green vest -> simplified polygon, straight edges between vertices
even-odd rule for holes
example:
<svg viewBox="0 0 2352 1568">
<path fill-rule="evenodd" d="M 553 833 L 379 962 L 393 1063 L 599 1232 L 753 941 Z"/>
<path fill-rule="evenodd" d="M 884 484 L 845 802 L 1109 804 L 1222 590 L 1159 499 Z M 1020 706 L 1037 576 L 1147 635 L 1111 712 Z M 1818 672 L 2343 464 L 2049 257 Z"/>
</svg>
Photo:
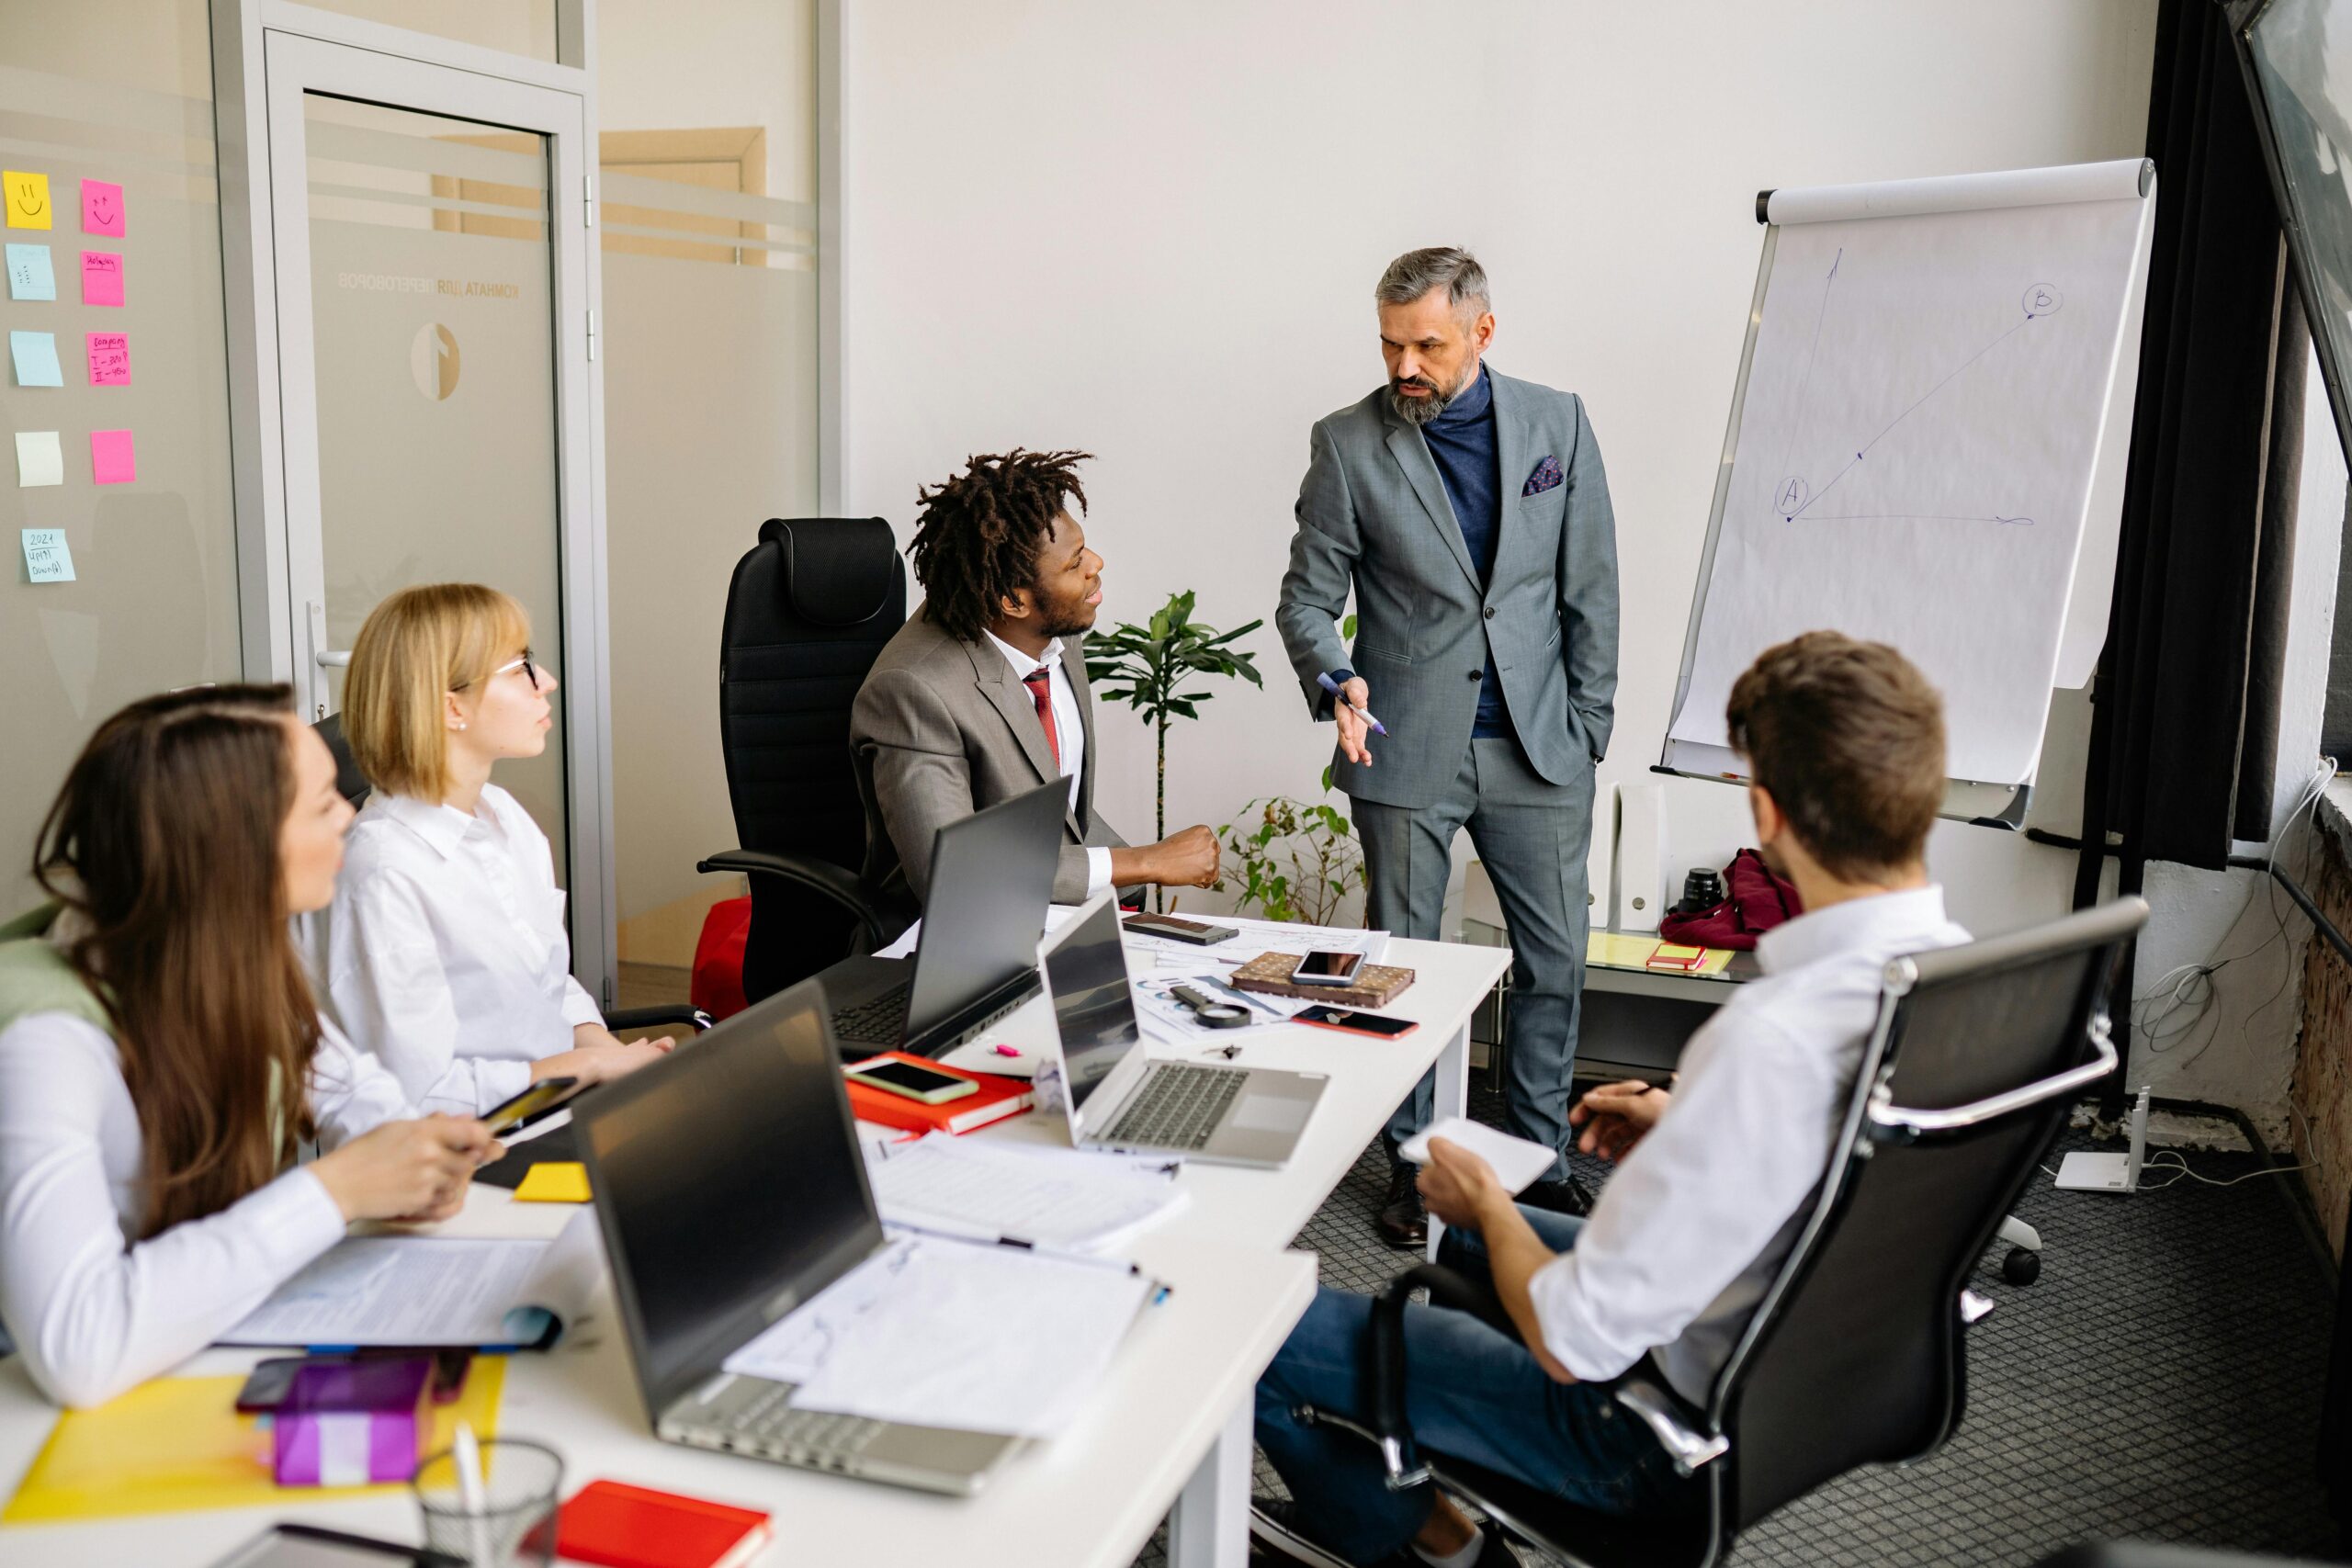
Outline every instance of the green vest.
<svg viewBox="0 0 2352 1568">
<path fill-rule="evenodd" d="M 46 937 L 62 907 L 51 901 L 0 926 L 0 1030 L 5 1030 L 19 1019 L 42 1013 L 62 1012 L 84 1020 L 112 1035 L 115 1028 L 98 997 Z"/>
</svg>

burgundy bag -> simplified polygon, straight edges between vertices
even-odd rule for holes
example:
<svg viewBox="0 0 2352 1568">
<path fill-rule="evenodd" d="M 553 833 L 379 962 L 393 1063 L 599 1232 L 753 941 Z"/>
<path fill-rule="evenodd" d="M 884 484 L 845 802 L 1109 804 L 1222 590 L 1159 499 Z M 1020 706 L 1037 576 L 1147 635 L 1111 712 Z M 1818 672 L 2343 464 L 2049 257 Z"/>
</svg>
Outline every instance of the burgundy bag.
<svg viewBox="0 0 2352 1568">
<path fill-rule="evenodd" d="M 1753 950 L 1760 934 L 1803 913 L 1794 886 L 1770 871 L 1756 849 L 1743 848 L 1724 872 L 1729 896 L 1722 902 L 1694 914 L 1668 914 L 1661 921 L 1659 936 L 1668 942 L 1714 948 Z"/>
</svg>

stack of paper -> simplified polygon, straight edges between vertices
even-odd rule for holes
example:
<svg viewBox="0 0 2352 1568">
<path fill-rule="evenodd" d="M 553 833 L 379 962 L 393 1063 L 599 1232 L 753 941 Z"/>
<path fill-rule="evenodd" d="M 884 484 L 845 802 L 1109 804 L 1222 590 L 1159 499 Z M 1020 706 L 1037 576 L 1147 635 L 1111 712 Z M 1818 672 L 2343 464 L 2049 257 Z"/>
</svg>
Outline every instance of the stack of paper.
<svg viewBox="0 0 2352 1568">
<path fill-rule="evenodd" d="M 1021 1249 L 928 1238 L 901 1238 L 726 1359 L 728 1371 L 795 1384 L 794 1406 L 882 1420 L 1038 1438 L 1055 1437 L 1082 1409 L 1137 1314 L 1158 1291 L 1155 1282 L 1128 1265 L 1048 1257 Z"/>
<path fill-rule="evenodd" d="M 295 1275 L 218 1342 L 230 1346 L 530 1346 L 548 1341 L 563 1325 L 577 1321 L 598 1279 L 601 1257 L 592 1215 L 574 1208 L 555 1241 L 436 1236 L 361 1236 L 346 1238 Z"/>
<path fill-rule="evenodd" d="M 1174 1183 L 1181 1164 L 1073 1150 L 981 1143 L 934 1134 L 915 1144 L 868 1153 L 870 1182 L 881 1218 L 893 1224 L 955 1236 L 1012 1242 L 1052 1251 L 1098 1253 L 1114 1249 L 1182 1206 L 1187 1197 Z"/>
</svg>

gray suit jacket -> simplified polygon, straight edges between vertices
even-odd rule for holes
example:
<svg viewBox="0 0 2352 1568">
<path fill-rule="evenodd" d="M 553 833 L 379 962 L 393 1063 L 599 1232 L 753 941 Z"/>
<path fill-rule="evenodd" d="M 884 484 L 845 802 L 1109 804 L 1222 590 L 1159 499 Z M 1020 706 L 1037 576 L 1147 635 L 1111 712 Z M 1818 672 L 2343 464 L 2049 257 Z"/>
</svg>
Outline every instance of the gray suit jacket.
<svg viewBox="0 0 2352 1568">
<path fill-rule="evenodd" d="M 1512 723 L 1535 770 L 1553 784 L 1568 784 L 1604 755 L 1613 721 L 1619 620 L 1613 516 L 1597 443 L 1578 397 L 1489 372 L 1498 437 L 1502 518 L 1490 582 L 1482 584 L 1422 434 L 1387 408 L 1385 388 L 1316 423 L 1276 623 L 1312 712 L 1328 718 L 1332 700 L 1317 683 L 1317 674 L 1349 666 L 1369 684 L 1369 706 L 1389 733 L 1373 739 L 1371 769 L 1335 757 L 1334 780 L 1349 795 L 1410 809 L 1430 807 L 1457 774 L 1467 750 L 1489 647 Z M 1352 589 L 1360 624 L 1351 653 L 1334 626 Z M 1562 481 L 1531 495 L 1521 493 L 1552 457 Z"/>
<path fill-rule="evenodd" d="M 858 692 L 852 712 L 852 746 L 870 750 L 876 798 L 910 886 L 919 899 L 925 897 L 933 839 L 941 827 L 1059 776 L 1033 699 L 993 645 L 960 640 L 931 623 L 921 606 L 882 649 Z M 1097 750 L 1089 687 L 1079 638 L 1066 639 L 1062 658 L 1080 714 L 1085 743 L 1075 807 L 1068 812 L 1052 897 L 1059 903 L 1083 903 L 1090 877 L 1085 846 L 1124 847 L 1125 841 L 1091 811 Z"/>
</svg>

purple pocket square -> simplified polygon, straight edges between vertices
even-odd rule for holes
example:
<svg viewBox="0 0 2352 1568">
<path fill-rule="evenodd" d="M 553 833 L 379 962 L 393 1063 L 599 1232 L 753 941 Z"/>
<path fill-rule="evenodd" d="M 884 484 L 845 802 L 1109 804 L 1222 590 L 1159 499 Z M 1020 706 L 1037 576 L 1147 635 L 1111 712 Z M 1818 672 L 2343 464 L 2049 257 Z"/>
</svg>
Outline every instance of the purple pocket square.
<svg viewBox="0 0 2352 1568">
<path fill-rule="evenodd" d="M 1522 496 L 1532 496 L 1559 487 L 1564 481 L 1564 474 L 1556 457 L 1547 455 L 1540 460 L 1526 481 L 1522 491 Z"/>
</svg>

